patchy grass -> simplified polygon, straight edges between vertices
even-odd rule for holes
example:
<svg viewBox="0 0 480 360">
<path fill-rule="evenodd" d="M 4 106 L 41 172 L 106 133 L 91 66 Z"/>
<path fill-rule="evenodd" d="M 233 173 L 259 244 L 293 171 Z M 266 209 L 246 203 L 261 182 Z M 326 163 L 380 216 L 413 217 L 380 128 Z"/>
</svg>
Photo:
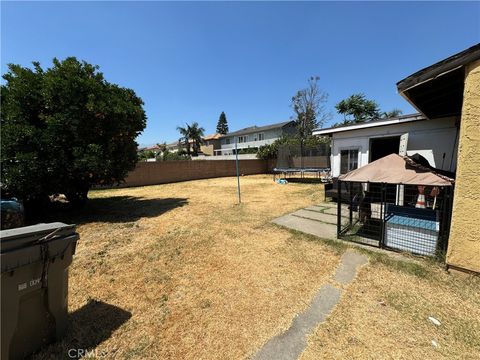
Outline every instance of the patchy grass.
<svg viewBox="0 0 480 360">
<path fill-rule="evenodd" d="M 427 261 L 415 262 L 392 259 L 385 255 L 369 252 L 370 264 L 362 269 L 355 282 L 348 287 L 339 304 L 325 323 L 319 326 L 309 339 L 308 346 L 301 359 L 392 359 L 477 359 L 480 352 L 480 278 L 447 274 L 439 265 Z M 428 320 L 429 315 L 441 321 L 441 325 L 437 326 Z M 432 340 L 437 343 L 439 347 L 432 346 Z"/>
<path fill-rule="evenodd" d="M 372 265 L 380 264 L 385 266 L 393 270 L 405 273 L 405 274 L 412 275 L 422 278 L 426 278 L 432 275 L 432 266 L 438 266 L 438 263 L 433 263 L 395 259 L 388 255 L 372 251 L 362 249 L 361 251 L 369 255 L 369 260 Z"/>
<path fill-rule="evenodd" d="M 269 223 L 272 218 L 320 202 L 323 196 L 323 185 L 295 183 L 276 185 L 269 176 L 249 176 L 241 178 L 242 204 L 236 205 L 236 178 L 222 178 L 136 188 L 94 191 L 89 194 L 91 200 L 83 213 L 64 219 L 79 224 L 80 239 L 70 273 L 69 308 L 71 312 L 70 329 L 64 340 L 41 351 L 36 357 L 40 359 L 66 358 L 69 347 L 87 349 L 108 358 L 130 359 L 236 359 L 250 356 L 271 337 L 289 326 L 291 319 L 305 308 L 316 290 L 331 276 L 339 261 L 339 254 L 317 243 L 297 240 L 292 234 Z"/>
<path fill-rule="evenodd" d="M 70 328 L 65 339 L 44 349 L 36 355 L 37 359 L 66 358 L 68 349 L 85 349 L 98 358 L 135 359 L 238 359 L 250 357 L 270 338 L 288 328 L 295 315 L 304 310 L 317 290 L 331 278 L 344 251 L 353 246 L 344 242 L 321 239 L 271 224 L 270 219 L 323 201 L 323 187 L 318 184 L 292 183 L 278 186 L 267 176 L 242 177 L 242 205 L 236 205 L 236 178 L 221 178 L 138 188 L 92 191 L 91 200 L 83 213 L 58 219 L 77 223 L 81 237 L 70 273 L 69 307 L 70 311 Z M 326 322 L 320 325 L 310 337 L 303 359 L 439 359 L 475 359 L 480 351 L 480 279 L 467 276 L 454 276 L 443 271 L 438 263 L 423 260 L 405 261 L 367 250 L 359 249 L 369 255 L 370 263 L 362 268 L 356 280 L 346 287 L 340 302 Z M 443 322 L 438 328 L 426 319 L 431 315 Z M 431 345 L 432 339 L 440 345 L 437 349 Z"/>
<path fill-rule="evenodd" d="M 339 255 L 342 255 L 347 249 L 353 247 L 346 242 L 332 239 L 320 238 L 316 236 L 308 234 L 292 229 L 287 229 L 297 240 L 310 241 L 322 244 L 328 246 L 328 248 Z"/>
<path fill-rule="evenodd" d="M 394 254 L 388 255 L 335 240 L 323 239 L 296 231 L 290 231 L 299 241 L 305 240 L 328 246 L 332 251 L 340 255 L 348 248 L 352 248 L 369 256 L 369 265 L 363 268 L 354 283 L 348 286 L 338 305 L 325 323 L 319 325 L 309 339 L 307 348 L 301 357 L 302 360 L 317 359 L 477 359 L 480 352 L 480 277 L 445 272 L 441 263 L 430 258 L 422 258 L 405 255 L 404 259 L 399 258 Z M 429 315 L 440 320 L 442 324 L 438 327 L 428 320 Z M 432 346 L 432 340 L 436 341 L 438 347 Z"/>
<path fill-rule="evenodd" d="M 326 239 L 317 237 L 317 236 L 306 234 L 296 230 L 288 229 L 294 236 L 300 240 L 303 240 L 317 242 L 327 246 L 334 252 L 341 256 L 348 248 L 352 248 L 369 256 L 369 261 L 371 265 L 380 264 L 385 265 L 391 269 L 424 278 L 431 275 L 432 267 L 439 267 L 439 262 L 426 257 L 424 262 L 419 258 L 414 258 L 409 255 L 405 254 L 405 259 L 398 259 L 383 253 L 356 246 L 345 241 L 341 241 L 333 239 Z"/>
</svg>

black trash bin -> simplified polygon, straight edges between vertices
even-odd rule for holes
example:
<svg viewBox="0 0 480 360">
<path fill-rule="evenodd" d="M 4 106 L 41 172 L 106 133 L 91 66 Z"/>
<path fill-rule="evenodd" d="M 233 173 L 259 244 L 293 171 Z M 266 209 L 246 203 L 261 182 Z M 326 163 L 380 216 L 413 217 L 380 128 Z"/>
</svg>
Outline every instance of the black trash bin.
<svg viewBox="0 0 480 360">
<path fill-rule="evenodd" d="M 79 236 L 76 232 L 75 226 L 57 222 L 0 231 L 1 290 L 1 360 L 21 359 L 37 350 L 42 346 L 58 339 L 64 335 L 67 326 L 68 302 L 68 268 L 71 263 Z"/>
</svg>

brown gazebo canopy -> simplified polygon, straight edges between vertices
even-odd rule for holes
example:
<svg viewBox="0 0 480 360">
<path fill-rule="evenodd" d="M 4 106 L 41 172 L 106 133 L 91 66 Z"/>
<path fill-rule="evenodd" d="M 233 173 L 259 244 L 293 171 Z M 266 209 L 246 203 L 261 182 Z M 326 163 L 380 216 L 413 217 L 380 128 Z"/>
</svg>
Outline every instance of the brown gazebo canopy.
<svg viewBox="0 0 480 360">
<path fill-rule="evenodd" d="M 356 182 L 387 183 L 392 184 L 418 185 L 441 186 L 451 186 L 454 181 L 454 179 L 436 173 L 432 170 L 417 163 L 407 157 L 396 154 L 391 154 L 384 157 L 339 177 L 339 181 Z"/>
</svg>

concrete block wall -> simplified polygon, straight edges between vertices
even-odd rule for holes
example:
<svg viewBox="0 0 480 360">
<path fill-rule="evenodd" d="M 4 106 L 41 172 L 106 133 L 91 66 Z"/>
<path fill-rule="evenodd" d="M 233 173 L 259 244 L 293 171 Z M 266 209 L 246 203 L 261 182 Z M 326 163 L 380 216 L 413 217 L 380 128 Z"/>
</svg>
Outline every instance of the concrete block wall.
<svg viewBox="0 0 480 360">
<path fill-rule="evenodd" d="M 236 166 L 234 160 L 219 160 L 215 161 L 201 160 L 195 161 L 175 161 L 153 162 L 142 162 L 138 163 L 135 169 L 128 174 L 125 183 L 121 184 L 120 187 L 128 187 L 152 185 L 192 180 L 232 176 L 236 176 Z M 244 175 L 263 174 L 271 172 L 273 162 L 264 160 L 254 159 L 256 160 L 239 160 L 239 170 L 240 174 Z"/>
</svg>

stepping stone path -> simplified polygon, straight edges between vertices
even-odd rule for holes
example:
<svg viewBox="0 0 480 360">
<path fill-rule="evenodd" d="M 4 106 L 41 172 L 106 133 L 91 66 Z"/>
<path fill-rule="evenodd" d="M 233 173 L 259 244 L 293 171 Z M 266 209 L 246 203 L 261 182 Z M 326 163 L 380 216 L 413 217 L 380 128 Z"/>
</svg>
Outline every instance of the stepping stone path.
<svg viewBox="0 0 480 360">
<path fill-rule="evenodd" d="M 305 311 L 298 315 L 294 318 L 290 327 L 288 330 L 270 339 L 257 353 L 253 358 L 255 360 L 293 360 L 299 357 L 306 347 L 307 343 L 307 336 L 321 323 L 326 319 L 340 299 L 343 289 L 329 284 L 324 284 L 318 291 Z M 347 250 L 342 257 L 340 263 L 333 278 L 334 281 L 342 285 L 347 285 L 355 278 L 358 268 L 368 262 L 368 258 L 364 255 L 352 250 Z"/>
</svg>

